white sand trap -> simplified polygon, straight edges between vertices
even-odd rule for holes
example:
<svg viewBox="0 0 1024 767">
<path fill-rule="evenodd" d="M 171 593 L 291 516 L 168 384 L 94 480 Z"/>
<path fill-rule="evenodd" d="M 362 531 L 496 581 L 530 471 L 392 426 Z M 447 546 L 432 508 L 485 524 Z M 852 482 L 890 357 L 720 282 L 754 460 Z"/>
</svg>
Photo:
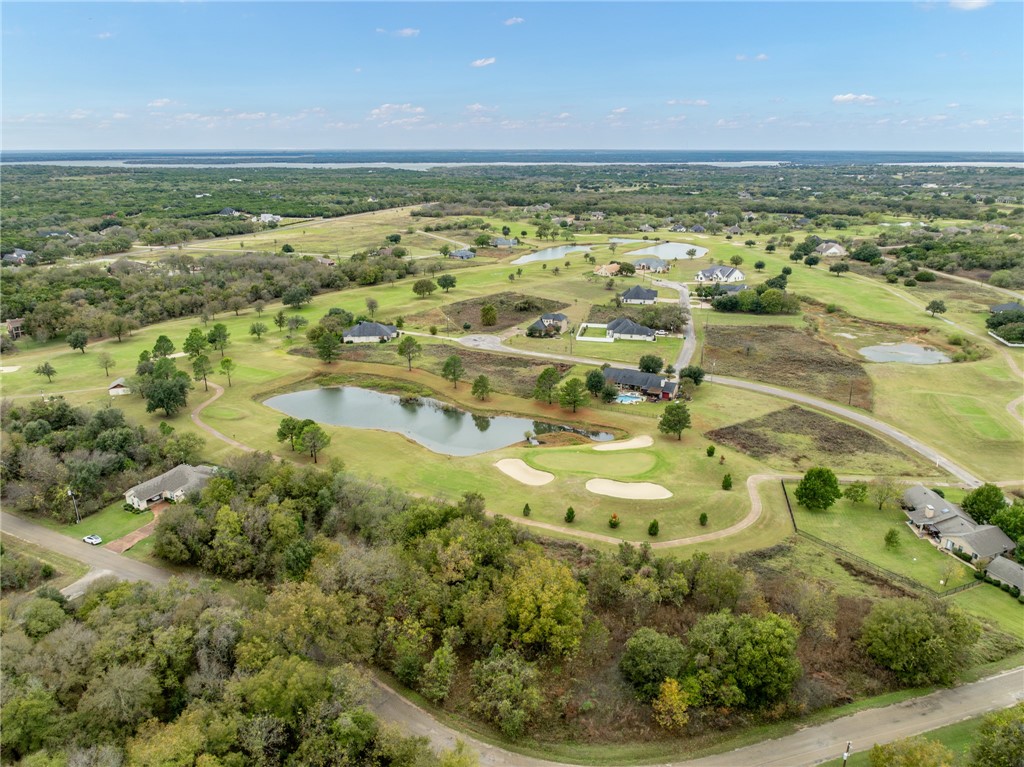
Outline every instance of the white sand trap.
<svg viewBox="0 0 1024 767">
<path fill-rule="evenodd" d="M 19 370 L 21 366 L 0 366 L 0 373 L 11 373 L 15 372 Z"/>
<path fill-rule="evenodd" d="M 613 451 L 647 447 L 653 445 L 653 438 L 649 435 L 642 435 L 626 440 L 601 444 L 592 448 L 597 451 Z"/>
<path fill-rule="evenodd" d="M 169 358 L 179 358 L 187 356 L 187 352 L 179 352 L 168 355 Z"/>
<path fill-rule="evenodd" d="M 629 483 L 606 479 L 591 479 L 585 485 L 586 489 L 593 493 L 618 498 L 634 500 L 660 500 L 672 497 L 672 493 L 662 486 L 657 484 L 645 482 Z"/>
<path fill-rule="evenodd" d="M 503 459 L 496 462 L 494 466 L 507 475 L 521 483 L 532 486 L 541 486 L 553 481 L 554 477 L 551 473 L 534 469 L 520 459 Z"/>
</svg>

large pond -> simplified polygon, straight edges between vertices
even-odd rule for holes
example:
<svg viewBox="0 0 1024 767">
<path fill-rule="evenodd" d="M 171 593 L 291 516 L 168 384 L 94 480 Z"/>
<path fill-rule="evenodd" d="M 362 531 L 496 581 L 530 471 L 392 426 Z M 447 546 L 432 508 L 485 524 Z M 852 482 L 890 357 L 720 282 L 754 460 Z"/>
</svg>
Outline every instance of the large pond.
<svg viewBox="0 0 1024 767">
<path fill-rule="evenodd" d="M 691 258 L 701 258 L 709 252 L 707 248 L 688 243 L 666 242 L 629 252 L 629 257 L 638 256 L 653 256 L 667 260 L 690 259 L 689 251 L 694 249 L 695 253 Z"/>
<path fill-rule="evenodd" d="M 950 357 L 938 350 L 931 348 L 909 343 L 902 343 L 898 344 L 883 344 L 865 347 L 859 349 L 860 354 L 874 362 L 897 362 L 923 365 L 944 363 L 951 362 Z"/>
<path fill-rule="evenodd" d="M 530 431 L 538 435 L 560 431 L 575 431 L 595 441 L 609 441 L 615 436 L 607 432 L 590 432 L 569 427 L 510 416 L 482 416 L 459 410 L 438 401 L 426 398 L 402 399 L 396 396 L 356 387 L 330 387 L 279 395 L 266 400 L 264 404 L 290 416 L 333 425 L 398 432 L 434 452 L 456 456 L 469 456 L 501 448 L 524 440 L 525 432 Z"/>
<path fill-rule="evenodd" d="M 546 261 L 560 259 L 571 253 L 589 252 L 592 247 L 583 245 L 566 245 L 552 247 L 519 257 L 510 263 L 514 265 L 518 265 L 541 261 Z"/>
</svg>

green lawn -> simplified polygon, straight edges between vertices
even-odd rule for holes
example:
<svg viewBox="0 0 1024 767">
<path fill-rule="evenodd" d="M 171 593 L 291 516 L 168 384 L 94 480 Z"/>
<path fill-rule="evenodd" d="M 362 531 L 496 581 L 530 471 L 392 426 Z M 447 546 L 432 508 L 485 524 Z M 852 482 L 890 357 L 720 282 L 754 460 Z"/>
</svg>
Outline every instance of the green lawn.
<svg viewBox="0 0 1024 767">
<path fill-rule="evenodd" d="M 967 753 L 982 722 L 983 717 L 976 717 L 921 734 L 927 739 L 940 742 L 952 751 L 955 759 L 949 767 L 967 767 Z M 859 750 L 851 755 L 847 763 L 847 767 L 870 767 L 869 753 L 870 749 L 866 743 L 855 743 L 854 748 Z M 820 767 L 842 767 L 843 763 L 841 757 L 824 763 Z"/>
<path fill-rule="evenodd" d="M 928 542 L 917 538 L 905 522 L 906 518 L 901 511 L 889 509 L 879 510 L 869 503 L 856 505 L 843 498 L 827 511 L 808 511 L 796 503 L 794 492 L 796 483 L 787 483 L 798 527 L 807 532 L 871 562 L 877 566 L 910 578 L 936 591 L 941 591 L 974 581 L 973 570 L 955 558 L 940 552 Z M 884 546 L 884 536 L 889 529 L 898 530 L 900 543 L 895 549 Z"/>
<path fill-rule="evenodd" d="M 95 534 L 100 536 L 105 544 L 131 533 L 154 519 L 151 510 L 136 514 L 123 510 L 124 499 L 119 499 L 103 509 L 82 519 L 81 524 L 64 525 L 57 521 L 43 517 L 33 517 L 32 521 L 67 536 L 80 539 L 87 535 Z"/>
</svg>

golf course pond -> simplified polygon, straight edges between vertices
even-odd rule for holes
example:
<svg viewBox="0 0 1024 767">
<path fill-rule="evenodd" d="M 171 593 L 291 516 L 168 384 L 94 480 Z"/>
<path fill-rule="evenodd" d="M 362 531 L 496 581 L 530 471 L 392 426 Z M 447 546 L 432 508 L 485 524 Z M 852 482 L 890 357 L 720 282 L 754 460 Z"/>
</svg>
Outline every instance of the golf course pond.
<svg viewBox="0 0 1024 767">
<path fill-rule="evenodd" d="M 534 262 L 561 259 L 571 253 L 582 253 L 591 251 L 591 246 L 577 245 L 564 245 L 551 247 L 530 254 L 524 255 L 510 262 L 513 265 L 520 265 Z"/>
<path fill-rule="evenodd" d="M 859 349 L 860 354 L 874 362 L 897 362 L 923 365 L 945 363 L 951 362 L 950 357 L 938 350 L 910 343 L 880 344 Z"/>
<path fill-rule="evenodd" d="M 403 435 L 434 452 L 454 456 L 470 456 L 523 442 L 527 431 L 539 435 L 563 431 L 579 433 L 596 442 L 611 441 L 615 435 L 601 431 L 590 431 L 513 416 L 483 416 L 460 410 L 443 402 L 423 397 L 405 398 L 358 387 L 345 386 L 312 389 L 275 396 L 266 400 L 264 404 L 287 415 L 300 419 L 310 419 L 324 424 L 395 432 Z"/>
</svg>

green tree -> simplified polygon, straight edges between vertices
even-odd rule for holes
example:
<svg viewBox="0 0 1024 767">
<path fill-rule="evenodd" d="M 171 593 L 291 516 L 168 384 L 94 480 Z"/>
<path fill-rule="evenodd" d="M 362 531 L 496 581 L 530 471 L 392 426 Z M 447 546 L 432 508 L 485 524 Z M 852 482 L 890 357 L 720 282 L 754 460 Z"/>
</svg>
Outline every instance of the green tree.
<svg viewBox="0 0 1024 767">
<path fill-rule="evenodd" d="M 733 483 L 731 473 L 726 473 L 723 478 L 721 485 L 722 489 L 727 491 L 732 489 Z"/>
<path fill-rule="evenodd" d="M 261 340 L 262 336 L 268 332 L 268 328 L 266 324 L 261 322 L 254 322 L 250 324 L 249 330 L 249 334 L 256 337 L 258 341 Z"/>
<path fill-rule="evenodd" d="M 285 306 L 289 306 L 298 311 L 306 304 L 312 301 L 312 297 L 309 289 L 301 285 L 297 285 L 289 288 L 284 291 L 281 298 L 282 302 Z"/>
<path fill-rule="evenodd" d="M 379 303 L 376 298 L 370 297 L 366 297 L 365 301 L 365 305 L 369 313 L 371 318 L 375 315 L 375 313 L 379 307 Z"/>
<path fill-rule="evenodd" d="M 575 509 L 571 506 L 567 508 L 564 517 L 564 521 L 567 523 L 573 523 L 575 519 Z"/>
<path fill-rule="evenodd" d="M 648 527 L 648 535 L 652 537 L 656 537 L 659 533 L 660 526 L 658 520 L 654 518 L 650 523 Z"/>
<path fill-rule="evenodd" d="M 664 360 L 659 356 L 651 354 L 645 354 L 640 357 L 638 365 L 639 370 L 646 373 L 657 374 L 664 368 Z"/>
<path fill-rule="evenodd" d="M 164 335 L 159 335 L 154 344 L 152 355 L 155 358 L 163 358 L 168 357 L 175 352 L 175 348 L 174 344 L 168 336 Z"/>
<path fill-rule="evenodd" d="M 122 341 L 124 335 L 130 335 L 131 331 L 138 328 L 138 323 L 130 318 L 118 316 L 114 316 L 109 321 L 107 327 L 108 332 L 116 337 L 119 343 Z"/>
<path fill-rule="evenodd" d="M 44 363 L 41 365 L 36 365 L 35 375 L 39 376 L 46 376 L 47 383 L 53 383 L 53 378 L 57 373 L 55 368 L 48 363 Z"/>
<path fill-rule="evenodd" d="M 518 646 L 532 648 L 538 651 L 563 656 L 571 655 L 578 647 L 583 634 L 583 619 L 587 600 L 585 587 L 576 580 L 567 566 L 544 555 L 539 555 L 522 562 L 515 572 L 506 575 L 504 582 L 506 613 L 510 637 Z"/>
<path fill-rule="evenodd" d="M 277 441 L 281 442 L 285 440 L 289 441 L 292 450 L 294 452 L 296 439 L 301 431 L 303 425 L 301 420 L 286 415 L 281 421 L 276 433 Z"/>
<path fill-rule="evenodd" d="M 84 354 L 85 348 L 88 342 L 88 335 L 86 331 L 82 330 L 74 330 L 67 334 L 68 345 L 73 349 L 79 350 Z"/>
<path fill-rule="evenodd" d="M 437 289 L 437 285 L 432 280 L 425 278 L 416 281 L 412 288 L 414 293 L 421 298 L 425 298 L 431 294 Z"/>
<path fill-rule="evenodd" d="M 108 352 L 105 351 L 100 353 L 97 359 L 99 366 L 103 367 L 105 375 L 109 376 L 109 370 L 115 363 L 113 356 Z"/>
<path fill-rule="evenodd" d="M 756 271 L 760 272 L 766 267 L 766 263 L 762 260 L 757 260 L 754 265 Z M 770 245 L 769 248 L 771 248 L 770 252 L 774 251 L 775 247 L 774 245 Z M 765 249 L 768 250 L 768 248 Z"/>
<path fill-rule="evenodd" d="M 803 262 L 809 267 L 812 267 L 820 263 L 820 257 L 812 254 L 807 256 L 803 258 Z"/>
<path fill-rule="evenodd" d="M 448 274 L 444 274 L 437 278 L 437 285 L 443 289 L 447 293 L 451 288 L 456 287 L 457 279 L 454 275 Z"/>
<path fill-rule="evenodd" d="M 874 503 L 876 503 L 880 512 L 885 506 L 893 504 L 900 496 L 901 486 L 894 478 L 886 476 L 879 476 L 874 479 L 869 488 L 869 493 Z"/>
<path fill-rule="evenodd" d="M 232 384 L 232 374 L 236 371 L 237 367 L 231 358 L 223 358 L 220 362 L 219 367 L 219 371 L 227 377 L 229 388 Z"/>
<path fill-rule="evenodd" d="M 706 372 L 699 366 L 690 365 L 683 368 L 678 374 L 681 382 L 683 378 L 692 380 L 695 385 L 699 386 L 705 378 Z"/>
<path fill-rule="evenodd" d="M 743 264 L 744 260 L 742 256 L 736 255 L 730 256 L 730 262 L 734 267 L 738 267 Z"/>
<path fill-rule="evenodd" d="M 832 470 L 824 467 L 815 467 L 808 470 L 797 486 L 794 494 L 799 504 L 812 511 L 824 511 L 833 505 L 842 495 L 836 476 Z"/>
<path fill-rule="evenodd" d="M 453 382 L 453 386 L 457 389 L 457 383 L 465 374 L 465 369 L 462 360 L 457 354 L 452 354 L 445 361 L 442 368 L 442 377 Z"/>
<path fill-rule="evenodd" d="M 998 487 L 989 483 L 986 483 L 966 494 L 961 504 L 962 509 L 972 516 L 976 521 L 982 524 L 987 524 L 995 514 L 1005 509 L 1007 505 L 1002 490 Z"/>
<path fill-rule="evenodd" d="M 843 490 L 843 497 L 853 503 L 862 503 L 866 502 L 868 495 L 868 486 L 866 482 L 860 481 L 849 483 Z"/>
<path fill-rule="evenodd" d="M 193 379 L 198 382 L 202 380 L 204 384 L 204 391 L 208 391 L 208 385 L 207 378 L 209 374 L 213 372 L 213 367 L 209 359 L 206 355 L 198 355 L 192 359 Z"/>
<path fill-rule="evenodd" d="M 944 314 L 947 310 L 944 300 L 934 299 L 930 301 L 926 307 L 926 311 L 930 312 L 933 318 L 936 314 Z"/>
<path fill-rule="evenodd" d="M 514 650 L 504 651 L 496 645 L 489 657 L 474 663 L 472 670 L 473 683 L 471 708 L 498 726 L 506 738 L 515 739 L 522 736 L 533 717 L 539 709 L 542 700 L 538 684 L 538 673 L 535 667 L 526 661 Z"/>
<path fill-rule="evenodd" d="M 16 759 L 42 749 L 60 736 L 62 722 L 65 718 L 53 694 L 38 683 L 19 688 L 7 683 L 7 695 L 0 713 L 0 742 L 5 756 Z"/>
<path fill-rule="evenodd" d="M 667 404 L 658 423 L 659 431 L 665 434 L 673 434 L 677 435 L 677 439 L 681 441 L 681 435 L 683 430 L 690 428 L 691 422 L 689 411 L 685 403 L 679 402 Z"/>
<path fill-rule="evenodd" d="M 274 316 L 273 322 L 279 331 L 283 331 L 287 323 L 287 318 L 283 309 L 277 312 Z"/>
<path fill-rule="evenodd" d="M 51 599 L 41 598 L 30 599 L 20 609 L 19 617 L 25 634 L 32 638 L 37 639 L 55 630 L 64 624 L 68 619 L 67 615 L 59 604 Z"/>
<path fill-rule="evenodd" d="M 397 347 L 397 353 L 401 356 L 406 358 L 408 363 L 408 370 L 411 371 L 411 367 L 412 359 L 421 354 L 421 345 L 414 336 L 404 335 L 399 343 Z"/>
<path fill-rule="evenodd" d="M 317 464 L 318 454 L 330 444 L 332 438 L 317 424 L 314 423 L 305 425 L 296 440 L 299 450 L 308 451 Z"/>
<path fill-rule="evenodd" d="M 632 685 L 640 699 L 644 701 L 653 700 L 659 693 L 661 686 L 665 680 L 679 678 L 685 661 L 685 648 L 679 639 L 645 627 L 637 630 L 627 641 L 619 666 L 620 671 L 625 679 Z"/>
<path fill-rule="evenodd" d="M 534 392 L 534 398 L 551 404 L 553 399 L 556 388 L 560 380 L 561 376 L 557 368 L 552 366 L 544 369 L 539 375 L 536 381 Z"/>
<path fill-rule="evenodd" d="M 481 307 L 481 325 L 486 326 L 494 326 L 497 322 L 497 309 L 493 305 L 488 303 Z"/>
<path fill-rule="evenodd" d="M 200 328 L 193 328 L 189 333 L 182 347 L 189 357 L 194 359 L 196 356 L 204 355 L 209 347 L 209 341 L 207 337 Z"/>
<path fill-rule="evenodd" d="M 491 387 L 489 379 L 486 375 L 482 374 L 473 380 L 472 389 L 472 395 L 481 400 L 486 400 L 489 396 L 491 392 Z"/>
<path fill-rule="evenodd" d="M 601 392 L 605 385 L 605 379 L 601 369 L 593 369 L 587 372 L 585 380 L 586 389 L 595 397 L 600 396 Z"/>
<path fill-rule="evenodd" d="M 1024 703 L 1019 703 L 1013 707 L 986 715 L 976 733 L 969 750 L 967 763 L 968 767 L 1020 767 L 1024 762 Z"/>
<path fill-rule="evenodd" d="M 181 409 L 187 405 L 187 392 L 193 388 L 188 375 L 180 370 L 170 377 L 157 378 L 147 383 L 143 388 L 143 395 L 146 400 L 146 412 L 154 412 L 159 409 L 164 409 L 166 417 L 172 417 Z"/>
<path fill-rule="evenodd" d="M 954 767 L 954 754 L 940 742 L 922 737 L 912 737 L 885 744 L 875 744 L 870 751 L 868 757 L 870 767 Z"/>
<path fill-rule="evenodd" d="M 588 399 L 587 391 L 584 383 L 581 379 L 573 377 L 567 380 L 559 387 L 559 401 L 562 408 L 571 408 L 573 413 L 577 412 L 577 408 L 586 404 Z"/>
<path fill-rule="evenodd" d="M 144 721 L 152 716 L 161 699 L 161 690 L 158 680 L 152 671 L 142 666 L 113 665 L 103 673 L 95 676 L 89 684 L 78 705 L 79 720 L 92 732 L 129 733 Z"/>
<path fill-rule="evenodd" d="M 338 338 L 334 333 L 328 331 L 321 334 L 315 343 L 315 346 L 318 359 L 328 364 L 333 362 L 339 358 L 341 350 L 341 343 Z"/>
<path fill-rule="evenodd" d="M 225 325 L 221 323 L 216 323 L 210 331 L 207 338 L 211 346 L 219 351 L 223 358 L 226 347 L 230 342 L 230 334 Z"/>
<path fill-rule="evenodd" d="M 850 271 L 850 267 L 847 263 L 840 261 L 829 266 L 829 272 L 833 273 L 836 277 L 840 277 L 842 274 Z"/>
<path fill-rule="evenodd" d="M 449 641 L 445 640 L 437 649 L 428 663 L 424 666 L 419 686 L 423 695 L 436 703 L 442 702 L 447 698 L 453 684 L 458 664 L 458 659 Z"/>
<path fill-rule="evenodd" d="M 862 624 L 859 644 L 869 657 L 883 667 L 893 671 L 903 684 L 922 685 L 935 683 L 948 684 L 954 682 L 961 669 L 969 667 L 970 651 L 980 635 L 980 629 L 976 621 L 956 607 L 936 600 L 908 599 L 886 599 L 876 603 Z"/>
</svg>

